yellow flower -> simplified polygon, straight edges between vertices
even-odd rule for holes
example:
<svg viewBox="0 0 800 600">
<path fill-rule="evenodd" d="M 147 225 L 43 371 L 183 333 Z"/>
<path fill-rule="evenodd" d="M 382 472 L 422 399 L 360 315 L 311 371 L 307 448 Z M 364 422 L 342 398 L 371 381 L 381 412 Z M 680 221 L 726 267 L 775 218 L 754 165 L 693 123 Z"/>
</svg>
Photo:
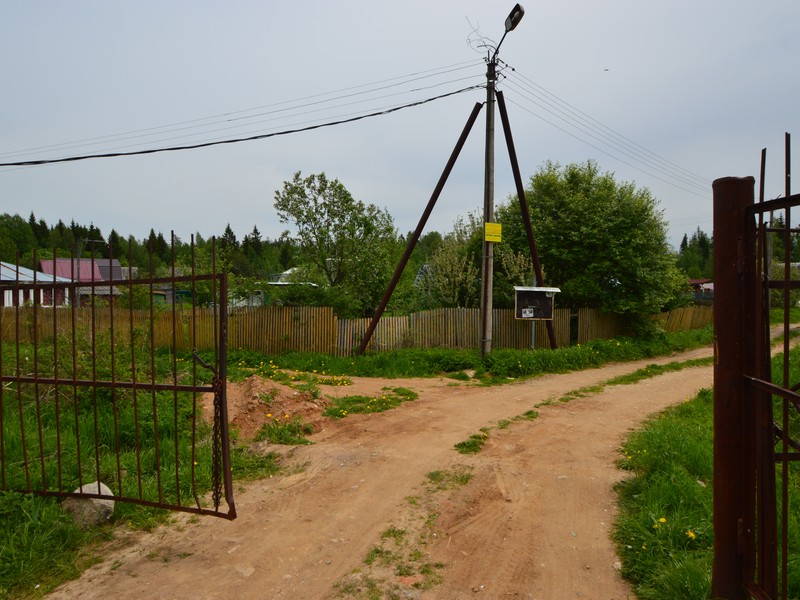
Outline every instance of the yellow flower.
<svg viewBox="0 0 800 600">
<path fill-rule="evenodd" d="M 696 538 L 696 534 L 692 531 L 687 529 L 686 534 L 690 539 L 694 539 Z"/>
<path fill-rule="evenodd" d="M 269 418 L 273 417 L 272 416 L 272 414 L 271 413 L 267 413 L 266 417 L 267 416 Z"/>
<path fill-rule="evenodd" d="M 666 522 L 666 518 L 662 517 L 659 520 L 660 523 L 664 523 Z"/>
</svg>

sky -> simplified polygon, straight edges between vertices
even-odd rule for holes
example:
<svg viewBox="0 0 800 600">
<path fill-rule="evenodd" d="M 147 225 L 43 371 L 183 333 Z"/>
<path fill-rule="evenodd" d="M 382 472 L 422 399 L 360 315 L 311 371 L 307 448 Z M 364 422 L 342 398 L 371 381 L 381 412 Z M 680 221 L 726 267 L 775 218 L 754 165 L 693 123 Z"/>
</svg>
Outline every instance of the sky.
<svg viewBox="0 0 800 600">
<path fill-rule="evenodd" d="M 240 240 L 257 226 L 263 238 L 277 239 L 286 228 L 274 209 L 274 196 L 297 171 L 337 178 L 357 200 L 388 210 L 401 234 L 416 227 L 473 108 L 486 99 L 486 53 L 502 39 L 505 19 L 515 4 L 472 0 L 336 1 L 307 0 L 303 2 L 177 0 L 0 2 L 0 164 L 155 149 L 270 135 L 265 138 L 194 149 L 31 166 L 0 167 L 0 211 L 27 217 L 32 213 L 52 226 L 62 219 L 142 239 L 152 230 L 181 237 L 221 235 L 228 223 Z M 768 199 L 784 194 L 785 132 L 800 136 L 800 78 L 798 74 L 800 3 L 795 0 L 669 0 L 565 0 L 545 3 L 521 2 L 526 12 L 518 27 L 506 35 L 498 52 L 500 77 L 523 181 L 549 161 L 565 164 L 595 160 L 601 169 L 653 193 L 668 225 L 668 241 L 675 246 L 698 228 L 712 233 L 712 181 L 723 176 L 759 176 L 761 150 L 767 148 L 765 195 Z M 482 212 L 484 188 L 485 109 L 472 130 L 424 230 L 447 233 L 459 217 Z M 498 115 L 495 142 L 495 205 L 516 192 Z"/>
</svg>

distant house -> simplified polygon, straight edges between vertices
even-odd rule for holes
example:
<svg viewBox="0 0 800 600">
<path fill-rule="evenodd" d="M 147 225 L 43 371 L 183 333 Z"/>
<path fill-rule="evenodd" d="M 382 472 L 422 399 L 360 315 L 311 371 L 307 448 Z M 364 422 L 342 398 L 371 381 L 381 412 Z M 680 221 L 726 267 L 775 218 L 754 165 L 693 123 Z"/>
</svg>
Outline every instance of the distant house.
<svg viewBox="0 0 800 600">
<path fill-rule="evenodd" d="M 49 289 L 45 286 L 40 287 L 35 291 L 28 285 L 35 283 L 39 284 L 46 283 L 68 283 L 72 280 L 43 272 L 39 272 L 6 262 L 0 261 L 0 289 L 3 293 L 0 297 L 0 306 L 20 306 L 26 304 L 33 303 L 35 297 L 38 296 L 38 303 L 43 306 L 61 306 L 69 303 L 69 289 L 62 287 Z"/>
<path fill-rule="evenodd" d="M 694 301 L 699 304 L 710 304 L 713 302 L 714 292 L 714 285 L 712 279 L 690 279 L 689 283 L 692 288 Z"/>
<path fill-rule="evenodd" d="M 100 272 L 101 276 L 104 281 L 109 281 L 113 280 L 115 281 L 127 279 L 127 269 L 123 269 L 118 259 L 113 259 L 109 261 L 108 259 L 96 259 L 95 261 Z"/>
<path fill-rule="evenodd" d="M 67 258 L 56 258 L 54 259 L 41 259 L 40 264 L 41 271 L 49 275 L 64 278 L 70 281 L 84 283 L 92 283 L 109 281 L 112 274 L 115 279 L 123 280 L 122 272 L 118 262 L 116 266 L 118 270 L 115 274 L 114 262 L 107 259 Z M 92 285 L 76 287 L 76 302 L 82 305 L 87 304 L 93 296 L 109 301 L 122 292 L 118 287 Z M 103 277 L 101 266 L 105 262 L 103 268 L 109 276 L 109 280 Z"/>
</svg>

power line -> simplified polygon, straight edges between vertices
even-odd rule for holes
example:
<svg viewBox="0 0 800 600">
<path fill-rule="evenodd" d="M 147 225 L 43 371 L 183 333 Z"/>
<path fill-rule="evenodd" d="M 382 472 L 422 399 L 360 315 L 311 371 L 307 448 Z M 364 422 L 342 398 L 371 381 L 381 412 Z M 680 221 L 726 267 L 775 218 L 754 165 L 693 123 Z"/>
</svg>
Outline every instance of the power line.
<svg viewBox="0 0 800 600">
<path fill-rule="evenodd" d="M 267 115 L 293 111 L 300 108 L 323 104 L 346 98 L 367 95 L 431 78 L 482 65 L 482 61 L 472 60 L 372 82 L 264 105 L 197 118 L 173 123 L 53 144 L 10 151 L 0 152 L 0 157 L 11 157 L 22 156 L 37 152 L 73 149 L 107 142 L 112 143 L 139 138 L 145 138 L 166 133 L 183 131 L 249 119 Z M 255 111 L 262 111 L 266 109 L 271 111 L 242 116 Z M 328 97 L 325 101 L 317 99 Z"/>
<path fill-rule="evenodd" d="M 627 147 L 629 152 L 644 157 L 649 161 L 654 161 L 662 165 L 664 169 L 674 172 L 676 176 L 688 182 L 705 187 L 709 185 L 709 180 L 673 162 L 666 159 L 611 128 L 572 105 L 512 68 L 512 78 L 515 74 L 526 83 L 519 84 L 535 96 L 541 99 L 557 111 L 578 123 L 582 123 L 602 137 L 611 141 L 614 145 Z"/>
<path fill-rule="evenodd" d="M 317 108 L 287 115 L 276 116 L 266 119 L 213 129 L 208 129 L 198 132 L 150 140 L 149 144 L 169 142 L 175 140 L 208 135 L 283 120 L 289 117 L 299 117 L 365 103 L 397 96 L 424 91 L 474 78 L 469 76 L 410 90 L 361 100 L 356 100 L 322 108 Z M 312 123 L 318 123 L 324 119 L 308 120 L 298 121 L 282 125 L 286 127 L 296 127 Z M 334 115 L 328 118 L 339 119 L 344 118 L 359 114 L 359 112 L 350 112 L 350 113 Z M 136 143 L 106 149 L 110 151 L 114 151 L 137 146 L 143 144 Z M 376 111 L 386 109 L 392 106 L 374 106 L 366 110 Z M 204 140 L 211 141 L 226 139 L 228 135 L 223 135 Z M 263 132 L 263 128 L 255 131 L 251 131 L 246 135 L 254 135 Z M 181 130 L 173 130 L 164 133 L 176 132 Z M 147 134 L 148 138 L 154 134 Z"/>
<path fill-rule="evenodd" d="M 517 102 L 509 101 L 564 133 L 632 168 L 679 189 L 700 197 L 707 197 L 710 183 L 698 176 L 664 159 L 575 108 L 553 95 L 548 96 L 536 92 L 531 86 L 536 86 L 545 92 L 544 88 L 525 78 L 532 85 L 521 84 L 515 80 L 505 82 L 520 94 L 520 99 L 545 111 L 570 128 L 570 130 L 549 119 L 536 110 Z M 622 154 L 630 160 L 621 157 L 617 154 Z"/>
<path fill-rule="evenodd" d="M 551 121 L 545 118 L 528 108 L 513 100 L 508 100 L 508 102 L 513 104 L 532 115 L 540 119 L 559 130 L 589 146 L 609 156 L 622 163 L 662 182 L 699 197 L 707 198 L 707 196 L 697 191 L 682 186 L 677 184 L 673 181 L 659 176 L 633 164 L 590 142 L 580 137 Z"/>
<path fill-rule="evenodd" d="M 13 167 L 32 166 L 81 161 L 91 159 L 130 156 L 189 150 L 225 144 L 230 144 L 263 139 L 296 133 L 353 122 L 373 117 L 382 116 L 408 108 L 419 106 L 437 100 L 480 88 L 480 84 L 462 89 L 380 111 L 340 120 L 306 127 L 256 135 L 248 137 L 212 141 L 189 145 L 158 148 L 127 152 L 119 152 L 74 156 L 55 159 L 47 159 L 4 163 L 0 163 L 0 167 Z"/>
</svg>

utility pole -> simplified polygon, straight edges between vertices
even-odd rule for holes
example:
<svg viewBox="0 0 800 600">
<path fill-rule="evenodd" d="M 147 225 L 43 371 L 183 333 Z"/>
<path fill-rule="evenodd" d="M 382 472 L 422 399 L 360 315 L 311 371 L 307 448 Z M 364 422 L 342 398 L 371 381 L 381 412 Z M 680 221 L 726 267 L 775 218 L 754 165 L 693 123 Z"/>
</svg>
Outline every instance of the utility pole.
<svg viewBox="0 0 800 600">
<path fill-rule="evenodd" d="M 491 352 L 492 340 L 492 308 L 493 280 L 493 242 L 487 241 L 486 230 L 486 224 L 494 221 L 494 132 L 495 92 L 497 56 L 501 45 L 506 35 L 516 27 L 524 15 L 524 8 L 517 3 L 505 21 L 505 31 L 500 41 L 487 60 L 487 78 L 485 164 L 484 197 L 484 224 L 483 257 L 481 287 L 481 355 L 485 356 Z"/>
</svg>

